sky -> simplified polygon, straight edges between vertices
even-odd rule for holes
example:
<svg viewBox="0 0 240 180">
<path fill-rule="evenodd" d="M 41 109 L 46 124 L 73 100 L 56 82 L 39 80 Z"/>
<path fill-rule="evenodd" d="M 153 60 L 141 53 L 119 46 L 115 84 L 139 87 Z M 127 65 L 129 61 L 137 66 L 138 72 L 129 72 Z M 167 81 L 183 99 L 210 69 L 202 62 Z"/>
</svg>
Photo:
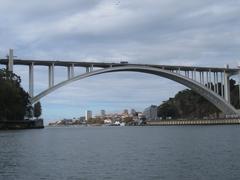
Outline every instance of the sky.
<svg viewBox="0 0 240 180">
<path fill-rule="evenodd" d="M 0 58 L 5 58 L 9 48 L 13 48 L 16 57 L 22 59 L 64 60 L 71 61 L 116 62 L 125 61 L 132 63 L 142 63 L 172 65 L 186 65 L 223 67 L 228 63 L 232 68 L 240 64 L 240 0 L 203 0 L 199 1 L 187 0 L 107 0 L 21 0 L 0 0 Z M 160 77 L 138 73 L 121 72 L 95 76 L 70 84 L 48 95 L 41 100 L 43 111 L 43 118 L 48 122 L 64 118 L 78 117 L 84 115 L 85 110 L 92 110 L 94 114 L 100 114 L 100 110 L 104 109 L 108 112 L 121 112 L 125 109 L 133 108 L 140 111 L 152 104 L 159 105 L 163 101 L 175 95 L 178 91 L 187 88 L 179 84 Z M 47 88 L 47 67 L 35 67 L 35 95 Z M 14 72 L 22 76 L 22 86 L 28 91 L 28 68 L 23 66 L 14 66 Z M 67 78 L 66 68 L 56 68 L 56 83 Z M 84 70 L 80 68 L 75 71 L 80 74 Z"/>
</svg>

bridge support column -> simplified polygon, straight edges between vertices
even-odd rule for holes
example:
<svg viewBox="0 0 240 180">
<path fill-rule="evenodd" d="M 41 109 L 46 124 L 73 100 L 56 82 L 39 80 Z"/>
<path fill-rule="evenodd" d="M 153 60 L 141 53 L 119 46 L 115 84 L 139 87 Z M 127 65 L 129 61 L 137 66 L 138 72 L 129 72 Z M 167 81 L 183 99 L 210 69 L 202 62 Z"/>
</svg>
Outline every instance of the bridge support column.
<svg viewBox="0 0 240 180">
<path fill-rule="evenodd" d="M 72 64 L 71 69 L 71 78 L 75 77 L 74 76 L 74 64 Z"/>
<path fill-rule="evenodd" d="M 86 73 L 90 72 L 89 67 L 86 67 Z"/>
<path fill-rule="evenodd" d="M 224 85 L 223 72 L 221 72 L 221 95 L 223 99 L 224 97 Z"/>
<path fill-rule="evenodd" d="M 226 101 L 230 103 L 230 85 L 229 74 L 224 71 L 224 96 Z"/>
<path fill-rule="evenodd" d="M 216 72 L 213 72 L 214 77 L 213 80 L 213 89 L 216 94 Z"/>
<path fill-rule="evenodd" d="M 217 71 L 216 74 L 216 91 L 218 95 L 219 93 L 219 85 L 218 87 L 219 83 L 219 75 Z"/>
<path fill-rule="evenodd" d="M 204 84 L 202 82 L 202 72 L 199 72 L 199 76 L 200 84 Z"/>
<path fill-rule="evenodd" d="M 204 85 L 205 84 L 204 73 L 203 71 L 202 73 L 202 84 Z"/>
<path fill-rule="evenodd" d="M 33 97 L 34 95 L 34 66 L 33 62 L 30 66 L 29 64 L 29 93 L 30 97 Z"/>
<path fill-rule="evenodd" d="M 207 84 L 206 85 L 208 89 L 209 87 L 209 72 L 206 72 L 206 82 Z"/>
<path fill-rule="evenodd" d="M 212 90 L 212 83 L 211 70 L 209 70 L 209 89 Z"/>
<path fill-rule="evenodd" d="M 71 77 L 71 69 L 69 65 L 67 68 L 67 73 L 68 81 Z"/>
<path fill-rule="evenodd" d="M 11 72 L 13 72 L 13 60 L 14 62 L 13 58 L 14 60 L 13 49 L 10 49 L 9 52 L 8 59 L 8 63 L 7 70 Z"/>
<path fill-rule="evenodd" d="M 54 86 L 54 65 L 53 63 L 50 67 L 49 65 L 49 71 L 48 75 L 49 81 L 49 88 L 53 86 Z"/>
</svg>

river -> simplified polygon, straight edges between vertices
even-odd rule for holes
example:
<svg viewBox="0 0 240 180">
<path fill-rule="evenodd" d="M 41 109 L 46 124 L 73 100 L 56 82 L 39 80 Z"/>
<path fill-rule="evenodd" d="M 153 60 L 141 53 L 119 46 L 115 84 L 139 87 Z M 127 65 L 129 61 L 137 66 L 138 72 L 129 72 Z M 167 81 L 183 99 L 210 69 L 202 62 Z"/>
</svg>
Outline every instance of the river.
<svg viewBox="0 0 240 180">
<path fill-rule="evenodd" d="M 107 179 L 126 180 L 150 179 L 163 180 L 235 180 L 240 178 L 240 125 L 217 125 L 215 126 L 165 126 L 143 127 L 72 127 L 48 128 L 37 130 L 0 131 L 0 180 L 35 180 L 39 179 L 64 180 L 103 180 Z"/>
</svg>

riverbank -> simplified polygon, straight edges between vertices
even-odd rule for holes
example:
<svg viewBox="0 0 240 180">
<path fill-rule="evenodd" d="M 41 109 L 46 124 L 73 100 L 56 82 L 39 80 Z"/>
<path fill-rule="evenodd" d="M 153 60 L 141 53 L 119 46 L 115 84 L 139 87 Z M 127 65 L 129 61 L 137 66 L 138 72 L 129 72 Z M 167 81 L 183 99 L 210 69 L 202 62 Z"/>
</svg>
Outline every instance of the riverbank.
<svg viewBox="0 0 240 180">
<path fill-rule="evenodd" d="M 172 120 L 154 121 L 150 121 L 146 122 L 146 125 L 151 126 L 160 126 L 183 125 L 224 125 L 239 124 L 240 126 L 240 119 L 219 119 L 217 120 Z"/>
<path fill-rule="evenodd" d="M 8 121 L 0 122 L 0 130 L 12 130 L 29 129 L 39 129 L 44 128 L 43 119 L 39 119 L 37 120 L 32 120 L 16 121 Z"/>
</svg>

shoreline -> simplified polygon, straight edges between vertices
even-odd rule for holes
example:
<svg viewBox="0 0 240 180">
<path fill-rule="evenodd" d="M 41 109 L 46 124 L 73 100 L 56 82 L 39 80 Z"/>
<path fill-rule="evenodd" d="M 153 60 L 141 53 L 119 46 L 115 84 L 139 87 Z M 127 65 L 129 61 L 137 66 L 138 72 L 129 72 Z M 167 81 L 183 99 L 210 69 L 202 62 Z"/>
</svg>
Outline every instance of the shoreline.
<svg viewBox="0 0 240 180">
<path fill-rule="evenodd" d="M 212 120 L 206 119 L 208 120 L 171 120 L 153 121 L 146 121 L 146 124 L 138 125 L 124 125 L 127 126 L 178 126 L 197 125 L 201 126 L 222 125 L 240 125 L 240 119 L 224 119 Z M 74 127 L 83 126 L 87 127 L 87 126 L 92 127 L 96 127 L 107 126 L 114 127 L 116 126 L 114 126 L 103 124 L 83 124 L 75 125 L 77 124 L 71 125 L 64 125 L 60 124 L 62 125 L 49 125 L 46 127 Z"/>
<path fill-rule="evenodd" d="M 0 120 L 0 130 L 14 130 L 31 129 L 43 129 L 44 127 L 43 123 L 43 119 L 39 119 L 37 120 L 32 120 L 16 121 L 5 121 L 1 122 Z"/>
<path fill-rule="evenodd" d="M 148 126 L 174 126 L 191 125 L 231 125 L 235 124 L 236 125 L 240 125 L 240 119 L 219 119 L 217 120 L 172 120 L 154 121 L 147 121 L 146 124 Z"/>
</svg>

